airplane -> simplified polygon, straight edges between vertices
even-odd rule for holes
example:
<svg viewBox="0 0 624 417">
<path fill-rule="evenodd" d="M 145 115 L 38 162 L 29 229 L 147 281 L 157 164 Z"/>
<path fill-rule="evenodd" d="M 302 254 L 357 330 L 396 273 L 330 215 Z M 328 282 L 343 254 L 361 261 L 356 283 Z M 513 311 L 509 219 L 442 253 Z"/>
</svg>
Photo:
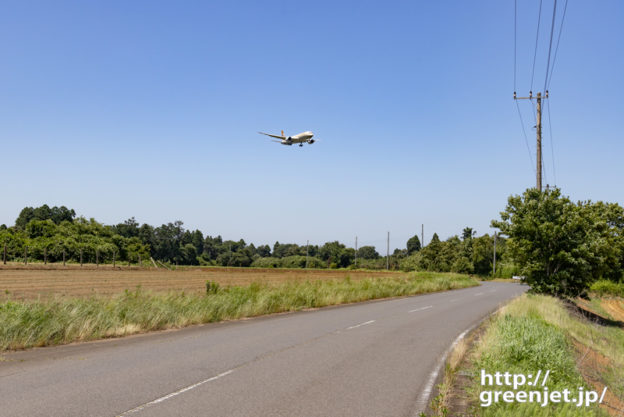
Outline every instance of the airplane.
<svg viewBox="0 0 624 417">
<path fill-rule="evenodd" d="M 279 139 L 281 140 L 272 140 L 272 141 L 280 143 L 283 145 L 291 146 L 294 144 L 299 144 L 300 147 L 302 147 L 304 143 L 312 144 L 316 141 L 311 138 L 315 135 L 310 131 L 303 132 L 293 136 L 285 136 L 282 129 L 281 135 L 274 135 L 262 132 L 258 132 L 258 133 L 275 138 Z"/>
</svg>

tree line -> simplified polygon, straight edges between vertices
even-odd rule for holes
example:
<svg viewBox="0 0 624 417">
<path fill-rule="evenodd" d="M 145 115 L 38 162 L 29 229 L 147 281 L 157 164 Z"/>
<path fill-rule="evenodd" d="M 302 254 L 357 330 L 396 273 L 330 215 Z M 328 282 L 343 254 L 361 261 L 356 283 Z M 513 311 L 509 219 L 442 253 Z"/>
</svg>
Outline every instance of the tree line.
<svg viewBox="0 0 624 417">
<path fill-rule="evenodd" d="M 321 245 L 302 245 L 276 242 L 271 246 L 267 244 L 256 246 L 243 240 L 225 240 L 220 236 L 205 235 L 199 230 L 186 230 L 181 220 L 156 227 L 148 224 L 139 224 L 134 217 L 115 225 L 105 225 L 92 218 L 77 217 L 75 210 L 62 207 L 50 207 L 44 204 L 40 207 L 26 207 L 22 209 L 13 226 L 0 225 L 0 245 L 5 246 L 7 260 L 23 261 L 25 256 L 29 261 L 102 263 L 123 262 L 135 264 L 149 262 L 150 258 L 165 264 L 174 265 L 228 266 L 274 268 L 348 268 L 385 269 L 387 265 L 394 270 L 424 270 L 446 272 L 473 273 L 483 275 L 492 274 L 494 237 L 487 234 L 476 238 L 472 228 L 465 228 L 461 235 L 441 241 L 435 233 L 428 246 L 422 247 L 420 240 L 416 234 L 408 240 L 404 249 L 396 249 L 387 259 L 379 254 L 374 246 L 363 246 L 356 249 L 334 240 Z M 497 274 L 505 274 L 505 239 L 499 238 L 497 244 Z"/>
</svg>

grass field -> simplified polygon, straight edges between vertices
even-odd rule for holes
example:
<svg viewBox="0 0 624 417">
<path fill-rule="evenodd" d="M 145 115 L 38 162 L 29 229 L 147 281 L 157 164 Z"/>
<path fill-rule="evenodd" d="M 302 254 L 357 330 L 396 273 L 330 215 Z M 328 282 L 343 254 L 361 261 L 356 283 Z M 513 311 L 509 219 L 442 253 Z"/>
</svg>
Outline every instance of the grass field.
<svg viewBox="0 0 624 417">
<path fill-rule="evenodd" d="M 193 293 L 205 291 L 206 280 L 216 282 L 223 286 L 244 286 L 254 282 L 266 284 L 343 279 L 347 277 L 353 280 L 375 277 L 394 277 L 406 275 L 400 272 L 348 270 L 298 269 L 214 268 L 184 267 L 173 270 L 151 268 L 123 267 L 114 268 L 110 265 L 86 265 L 82 268 L 78 265 L 69 265 L 65 267 L 58 265 L 31 264 L 26 266 L 20 264 L 0 265 L 0 299 L 29 299 L 53 296 L 70 296 L 87 297 L 93 295 L 112 295 L 120 293 L 127 289 L 134 290 L 138 285 L 143 289 L 158 292 L 177 290 Z"/>
<path fill-rule="evenodd" d="M 351 270 L 344 279 L 327 279 L 328 275 L 320 274 L 324 279 L 302 279 L 287 280 L 288 272 L 271 271 L 274 277 L 277 272 L 283 282 L 263 283 L 256 282 L 241 286 L 211 286 L 211 291 L 207 293 L 205 284 L 206 274 L 201 274 L 203 293 L 198 291 L 191 292 L 173 291 L 161 293 L 146 291 L 142 289 L 126 290 L 116 295 L 95 295 L 88 297 L 57 296 L 24 300 L 8 299 L 0 302 L 0 350 L 42 346 L 126 335 L 140 332 L 183 327 L 189 325 L 226 320 L 390 297 L 402 296 L 467 287 L 478 285 L 476 280 L 465 275 L 432 273 L 393 274 L 389 276 L 365 278 L 366 273 L 362 273 L 362 279 L 351 279 Z M 22 271 L 39 277 L 53 271 Z M 202 271 L 185 271 L 198 274 Z M 118 271 L 106 271 L 110 275 Z M 77 287 L 79 293 L 83 290 Z"/>
</svg>

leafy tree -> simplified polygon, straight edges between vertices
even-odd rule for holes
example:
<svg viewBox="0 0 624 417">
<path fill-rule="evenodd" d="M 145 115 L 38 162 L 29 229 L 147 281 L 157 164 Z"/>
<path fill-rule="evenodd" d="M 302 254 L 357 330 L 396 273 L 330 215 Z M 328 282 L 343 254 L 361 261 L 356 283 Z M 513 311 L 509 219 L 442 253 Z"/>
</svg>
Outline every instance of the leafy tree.
<svg viewBox="0 0 624 417">
<path fill-rule="evenodd" d="M 589 202 L 575 204 L 561 194 L 560 189 L 557 188 L 541 192 L 536 189 L 529 189 L 521 196 L 509 196 L 507 207 L 501 214 L 501 220 L 492 222 L 493 226 L 499 228 L 503 234 L 509 236 L 508 250 L 521 269 L 533 291 L 565 297 L 574 297 L 583 294 L 594 280 L 607 273 L 614 274 L 617 270 L 617 260 L 621 258 L 621 226 L 620 222 L 623 218 L 621 208 L 614 206 L 610 208 L 603 203 L 593 204 Z"/>
<path fill-rule="evenodd" d="M 363 246 L 359 248 L 358 247 L 357 255 L 358 259 L 375 259 L 379 258 L 379 254 L 376 250 L 374 246 Z"/>
<path fill-rule="evenodd" d="M 463 229 L 462 234 L 462 240 L 466 240 L 474 238 L 473 237 L 476 233 L 476 231 L 473 231 L 473 229 L 469 227 L 467 227 Z"/>
<path fill-rule="evenodd" d="M 269 246 L 265 244 L 266 245 L 261 245 L 256 248 L 256 252 L 259 256 L 264 258 L 266 257 L 270 257 L 271 255 L 271 250 Z"/>
<path fill-rule="evenodd" d="M 407 251 L 408 255 L 412 255 L 413 254 L 421 249 L 421 243 L 417 235 L 412 236 L 407 242 Z"/>
</svg>

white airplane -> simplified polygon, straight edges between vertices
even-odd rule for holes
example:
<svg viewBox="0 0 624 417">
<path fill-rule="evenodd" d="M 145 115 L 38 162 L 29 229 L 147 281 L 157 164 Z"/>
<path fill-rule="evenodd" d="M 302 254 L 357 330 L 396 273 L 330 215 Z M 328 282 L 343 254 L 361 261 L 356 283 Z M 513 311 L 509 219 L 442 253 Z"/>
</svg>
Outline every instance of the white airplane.
<svg viewBox="0 0 624 417">
<path fill-rule="evenodd" d="M 257 132 L 280 140 L 274 140 L 272 141 L 280 143 L 283 145 L 291 146 L 294 144 L 299 144 L 300 147 L 302 147 L 304 143 L 312 144 L 316 141 L 311 138 L 315 135 L 310 131 L 303 132 L 293 136 L 285 136 L 282 129 L 281 135 L 274 135 L 262 132 Z"/>
</svg>

